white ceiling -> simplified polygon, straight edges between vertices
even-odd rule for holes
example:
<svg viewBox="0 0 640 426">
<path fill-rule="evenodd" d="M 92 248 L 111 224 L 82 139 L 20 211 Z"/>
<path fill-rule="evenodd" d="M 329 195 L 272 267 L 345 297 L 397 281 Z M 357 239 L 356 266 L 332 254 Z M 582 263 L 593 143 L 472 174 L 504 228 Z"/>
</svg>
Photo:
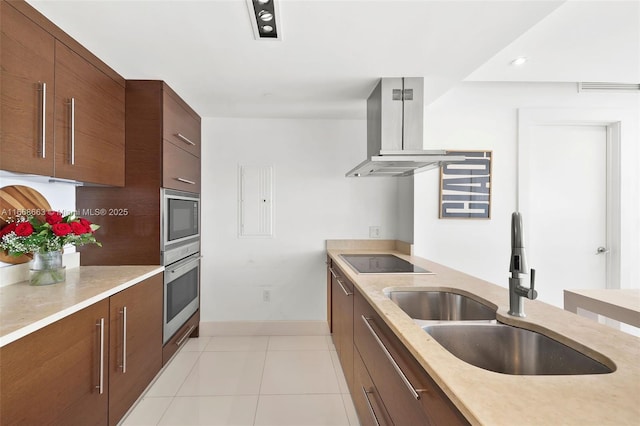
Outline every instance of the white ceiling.
<svg viewBox="0 0 640 426">
<path fill-rule="evenodd" d="M 365 100 L 380 76 L 424 76 L 428 103 L 461 81 L 604 81 L 636 83 L 640 81 L 640 0 L 609 1 L 473 0 L 279 0 L 279 25 L 283 40 L 254 40 L 246 0 L 144 0 L 140 1 L 92 0 L 27 0 L 35 7 L 127 79 L 163 79 L 204 117 L 275 117 L 364 118 Z M 530 60 L 522 67 L 509 66 L 510 60 L 523 54 Z"/>
</svg>

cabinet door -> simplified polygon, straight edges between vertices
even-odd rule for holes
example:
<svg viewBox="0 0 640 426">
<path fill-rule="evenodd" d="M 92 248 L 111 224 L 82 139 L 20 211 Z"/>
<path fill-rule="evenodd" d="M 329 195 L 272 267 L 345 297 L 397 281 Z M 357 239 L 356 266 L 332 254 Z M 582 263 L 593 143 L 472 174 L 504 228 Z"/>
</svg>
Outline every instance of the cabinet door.
<svg viewBox="0 0 640 426">
<path fill-rule="evenodd" d="M 52 36 L 12 7 L 6 1 L 2 1 L 0 6 L 1 10 L 1 83 L 0 169 L 18 172 L 52 176 L 54 172 L 54 142 L 53 137 L 54 121 L 54 40 Z"/>
<path fill-rule="evenodd" d="M 31 425 L 57 424 L 64 425 L 107 425 L 108 387 L 107 368 L 108 352 L 109 302 L 104 300 L 28 335 L 0 349 L 0 419 L 0 425 L 22 424 Z"/>
<path fill-rule="evenodd" d="M 354 349 L 354 388 L 352 392 L 354 405 L 356 409 L 360 422 L 364 426 L 389 425 L 393 424 L 387 411 L 373 382 L 357 349 Z"/>
<path fill-rule="evenodd" d="M 55 106 L 56 110 L 55 125 L 55 147 L 56 151 L 55 176 L 70 179 L 93 183 L 118 186 L 124 186 L 125 96 L 125 88 L 62 43 L 55 41 Z"/>
<path fill-rule="evenodd" d="M 339 268 L 334 266 L 330 269 L 333 271 L 332 282 L 332 301 L 333 317 L 335 322 L 333 326 L 333 338 L 336 349 L 349 389 L 353 392 L 353 288 L 353 284 L 347 279 Z"/>
<path fill-rule="evenodd" d="M 199 193 L 201 188 L 200 183 L 200 159 L 179 148 L 168 141 L 163 141 L 163 187 L 190 192 Z"/>
<path fill-rule="evenodd" d="M 163 138 L 168 141 L 185 150 L 196 157 L 200 157 L 201 147 L 201 125 L 200 120 L 193 115 L 179 100 L 174 98 L 166 87 L 163 93 Z"/>
<path fill-rule="evenodd" d="M 109 424 L 115 425 L 133 404 L 162 367 L 162 331 L 163 281 L 162 274 L 158 274 L 110 297 L 110 331 L 109 344 L 110 348 L 109 367 Z"/>
</svg>

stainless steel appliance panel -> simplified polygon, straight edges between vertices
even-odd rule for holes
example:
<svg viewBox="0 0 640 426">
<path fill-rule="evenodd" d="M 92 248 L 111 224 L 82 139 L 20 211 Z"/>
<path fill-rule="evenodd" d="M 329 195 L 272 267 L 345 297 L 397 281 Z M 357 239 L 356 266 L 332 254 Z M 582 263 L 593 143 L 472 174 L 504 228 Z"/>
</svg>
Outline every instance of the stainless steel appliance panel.
<svg viewBox="0 0 640 426">
<path fill-rule="evenodd" d="M 166 343 L 181 326 L 196 312 L 199 307 L 200 275 L 200 255 L 196 254 L 166 267 L 164 274 L 164 303 L 163 314 L 164 318 L 163 337 L 163 343 Z"/>
</svg>

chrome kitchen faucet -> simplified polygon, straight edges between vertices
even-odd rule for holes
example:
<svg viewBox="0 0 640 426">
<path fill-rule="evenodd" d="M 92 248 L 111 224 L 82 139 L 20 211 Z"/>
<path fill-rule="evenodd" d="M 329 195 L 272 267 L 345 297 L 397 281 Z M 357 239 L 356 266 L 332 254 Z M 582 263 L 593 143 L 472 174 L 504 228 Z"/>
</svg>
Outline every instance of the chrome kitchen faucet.
<svg viewBox="0 0 640 426">
<path fill-rule="evenodd" d="M 512 213 L 511 230 L 511 249 L 510 268 L 511 276 L 509 280 L 509 296 L 510 308 L 508 312 L 511 316 L 525 317 L 523 306 L 523 297 L 533 300 L 537 298 L 537 293 L 534 288 L 535 278 L 535 269 L 530 269 L 530 287 L 523 287 L 524 278 L 522 275 L 527 275 L 528 267 L 526 257 L 522 227 L 522 218 L 519 212 Z"/>
</svg>

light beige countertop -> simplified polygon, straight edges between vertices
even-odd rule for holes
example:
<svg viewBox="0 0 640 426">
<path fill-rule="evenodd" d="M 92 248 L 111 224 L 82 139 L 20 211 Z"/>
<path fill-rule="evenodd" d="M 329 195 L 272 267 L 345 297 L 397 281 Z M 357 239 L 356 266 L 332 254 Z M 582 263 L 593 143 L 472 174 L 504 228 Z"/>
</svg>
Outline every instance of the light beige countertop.
<svg viewBox="0 0 640 426">
<path fill-rule="evenodd" d="M 572 290 L 564 290 L 564 306 L 566 310 L 576 313 L 578 308 L 582 308 L 601 315 L 632 325 L 636 327 L 640 327 L 640 289 L 576 289 Z"/>
<path fill-rule="evenodd" d="M 164 266 L 152 265 L 150 266 L 84 266 L 66 269 L 66 282 L 44 286 L 32 286 L 26 281 L 5 286 L 0 288 L 0 347 L 10 343 L 33 332 L 142 281 L 163 271 Z"/>
<path fill-rule="evenodd" d="M 419 362 L 472 424 L 493 425 L 638 425 L 640 420 L 640 339 L 540 301 L 524 300 L 525 319 L 508 316 L 509 300 L 506 285 L 509 276 L 505 271 L 505 288 L 421 258 L 402 253 L 411 252 L 403 247 L 398 250 L 391 247 L 377 249 L 369 244 L 368 248 L 359 250 L 354 242 L 327 241 L 327 253 L 355 285 Z M 454 356 L 440 345 L 394 303 L 384 295 L 383 290 L 392 287 L 417 287 L 434 290 L 452 290 L 496 307 L 498 321 L 539 332 L 564 343 L 609 366 L 615 365 L 615 371 L 611 374 L 548 376 L 510 375 L 493 372 L 470 365 Z M 358 274 L 338 255 L 346 253 L 392 253 L 432 272 L 436 275 L 386 274 Z"/>
</svg>

